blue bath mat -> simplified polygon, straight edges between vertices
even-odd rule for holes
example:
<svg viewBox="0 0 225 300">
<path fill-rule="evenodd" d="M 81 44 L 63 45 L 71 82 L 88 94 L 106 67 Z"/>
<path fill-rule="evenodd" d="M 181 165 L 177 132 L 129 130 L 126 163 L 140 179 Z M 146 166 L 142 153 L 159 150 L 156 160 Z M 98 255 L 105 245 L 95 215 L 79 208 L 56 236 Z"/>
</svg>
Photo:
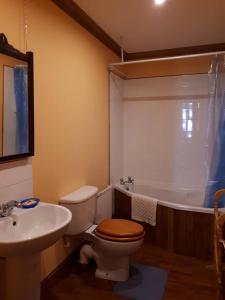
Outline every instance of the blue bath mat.
<svg viewBox="0 0 225 300">
<path fill-rule="evenodd" d="M 162 269 L 151 267 L 145 265 L 137 264 L 131 264 L 130 269 L 130 278 L 125 282 L 120 282 L 116 283 L 113 289 L 113 292 L 119 295 L 133 299 L 138 300 L 162 300 L 164 291 L 168 275 L 166 271 Z"/>
</svg>

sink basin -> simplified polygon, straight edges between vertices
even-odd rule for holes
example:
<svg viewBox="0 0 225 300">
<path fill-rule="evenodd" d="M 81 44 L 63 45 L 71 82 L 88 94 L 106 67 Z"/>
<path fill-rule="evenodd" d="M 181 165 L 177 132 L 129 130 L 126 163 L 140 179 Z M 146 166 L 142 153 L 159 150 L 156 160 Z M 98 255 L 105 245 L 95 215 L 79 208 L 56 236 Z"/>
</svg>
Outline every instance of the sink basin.
<svg viewBox="0 0 225 300">
<path fill-rule="evenodd" d="M 63 236 L 71 220 L 72 216 L 71 212 L 69 210 L 62 206 L 44 203 L 40 203 L 35 208 L 29 209 L 14 208 L 13 212 L 10 217 L 0 218 L 0 257 L 4 257 L 24 255 L 35 253 L 41 251 L 50 246 Z"/>
</svg>

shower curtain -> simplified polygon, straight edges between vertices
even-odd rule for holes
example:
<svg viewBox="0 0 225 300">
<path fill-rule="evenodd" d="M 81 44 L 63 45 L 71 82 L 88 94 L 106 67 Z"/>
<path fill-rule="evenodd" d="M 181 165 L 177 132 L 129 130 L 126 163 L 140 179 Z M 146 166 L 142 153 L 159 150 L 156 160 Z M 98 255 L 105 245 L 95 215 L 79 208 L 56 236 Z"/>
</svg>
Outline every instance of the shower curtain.
<svg viewBox="0 0 225 300">
<path fill-rule="evenodd" d="M 225 188 L 225 76 L 224 55 L 218 55 L 214 57 L 211 65 L 209 73 L 209 109 L 207 135 L 207 157 L 206 162 L 208 170 L 208 179 L 206 187 L 205 196 L 204 207 L 213 207 L 213 198 L 214 194 L 218 189 Z M 225 207 L 225 196 L 218 205 L 221 207 Z"/>
<path fill-rule="evenodd" d="M 27 74 L 27 67 L 21 66 L 16 66 L 14 69 L 14 87 L 15 91 L 16 111 L 16 153 L 27 153 L 28 151 L 28 97 Z"/>
</svg>

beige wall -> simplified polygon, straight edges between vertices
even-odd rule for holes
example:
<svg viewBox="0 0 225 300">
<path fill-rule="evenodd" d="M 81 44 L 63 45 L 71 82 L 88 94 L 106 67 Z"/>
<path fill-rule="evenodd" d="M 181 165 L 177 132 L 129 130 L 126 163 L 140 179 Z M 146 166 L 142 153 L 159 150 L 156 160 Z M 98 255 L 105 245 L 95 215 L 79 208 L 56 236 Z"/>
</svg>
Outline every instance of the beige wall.
<svg viewBox="0 0 225 300">
<path fill-rule="evenodd" d="M 20 49 L 24 51 L 23 18 L 23 3 L 26 2 L 25 12 L 28 23 L 28 34 L 27 38 L 28 50 L 34 51 L 35 109 L 35 155 L 33 163 L 34 194 L 47 202 L 57 203 L 60 196 L 70 192 L 84 184 L 90 184 L 95 185 L 102 189 L 108 184 L 109 165 L 108 102 L 108 81 L 107 64 L 116 60 L 115 55 L 70 18 L 49 0 L 35 0 L 31 1 L 13 0 L 5 0 L 1 2 L 0 19 L 0 28 L 7 36 L 10 42 Z M 43 278 L 65 258 L 66 252 L 61 243 L 61 241 L 43 253 Z"/>
<path fill-rule="evenodd" d="M 0 156 L 2 156 L 3 150 L 3 97 L 4 90 L 3 73 L 4 69 L 3 68 L 3 64 L 1 60 L 1 54 L 0 56 Z"/>
<path fill-rule="evenodd" d="M 24 51 L 23 46 L 24 41 L 23 34 L 23 0 L 12 0 L 8 1 L 6 0 L 2 0 L 0 6 L 0 33 L 4 33 L 10 40 L 10 43 L 14 45 L 18 48 Z M 2 78 L 2 74 L 0 71 L 0 96 L 0 102 L 1 102 L 0 106 L 2 107 L 2 103 L 3 99 L 2 100 L 3 90 Z M 2 117 L 0 123 L 1 123 L 0 127 L 1 133 L 2 131 Z M 2 140 L 1 142 L 1 154 L 2 152 Z"/>
</svg>

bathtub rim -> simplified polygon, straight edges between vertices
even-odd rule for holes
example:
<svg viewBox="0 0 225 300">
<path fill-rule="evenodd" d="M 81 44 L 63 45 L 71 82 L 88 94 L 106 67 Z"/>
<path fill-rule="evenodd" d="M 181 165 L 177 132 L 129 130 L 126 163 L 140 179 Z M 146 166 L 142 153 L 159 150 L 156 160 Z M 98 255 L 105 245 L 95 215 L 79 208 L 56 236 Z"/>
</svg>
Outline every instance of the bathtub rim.
<svg viewBox="0 0 225 300">
<path fill-rule="evenodd" d="M 159 199 L 156 200 L 159 202 L 156 202 L 160 205 L 177 210 L 189 211 L 194 212 L 198 212 L 214 214 L 214 209 L 212 208 L 207 208 L 203 207 L 186 205 L 174 203 L 168 201 L 164 201 Z M 114 184 L 113 187 L 123 193 L 132 198 L 133 195 L 143 196 L 146 197 L 150 197 L 146 195 L 125 190 L 120 184 Z M 225 212 L 225 208 L 223 209 L 220 210 L 224 212 Z"/>
</svg>

